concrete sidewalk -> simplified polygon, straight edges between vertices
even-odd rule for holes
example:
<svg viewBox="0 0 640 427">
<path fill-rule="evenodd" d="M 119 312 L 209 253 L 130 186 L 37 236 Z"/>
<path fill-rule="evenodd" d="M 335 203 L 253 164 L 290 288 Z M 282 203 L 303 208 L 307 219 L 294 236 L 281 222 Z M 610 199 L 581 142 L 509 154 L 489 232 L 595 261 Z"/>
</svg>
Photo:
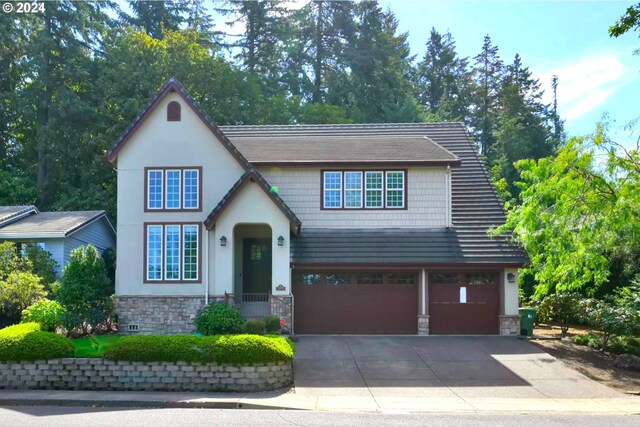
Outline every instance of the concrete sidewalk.
<svg viewBox="0 0 640 427">
<path fill-rule="evenodd" d="M 466 397 L 459 396 L 438 398 L 397 396 L 375 397 L 371 395 L 362 395 L 355 390 L 353 396 L 343 389 L 343 395 L 335 396 L 304 394 L 297 394 L 294 390 L 262 393 L 183 393 L 161 392 L 124 392 L 62 391 L 0 391 L 0 406 L 29 406 L 33 405 L 66 406 L 142 407 L 153 407 L 239 409 L 277 409 L 346 412 L 371 412 L 394 413 L 429 412 L 442 413 L 525 412 L 574 413 L 632 415 L 640 415 L 640 398 L 632 397 L 588 399 L 577 399 Z"/>
</svg>

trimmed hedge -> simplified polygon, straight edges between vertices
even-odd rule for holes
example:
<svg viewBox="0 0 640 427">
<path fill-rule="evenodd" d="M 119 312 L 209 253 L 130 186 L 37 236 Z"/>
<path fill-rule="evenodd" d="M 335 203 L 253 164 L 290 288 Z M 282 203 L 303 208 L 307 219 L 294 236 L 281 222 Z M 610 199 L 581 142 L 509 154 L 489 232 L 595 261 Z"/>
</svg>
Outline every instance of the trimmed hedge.
<svg viewBox="0 0 640 427">
<path fill-rule="evenodd" d="M 65 337 L 54 333 L 46 332 L 41 331 L 41 326 L 37 323 L 23 323 L 25 324 L 14 325 L 0 330 L 0 361 L 25 361 L 42 360 L 60 358 L 73 357 L 74 353 L 74 347 L 71 341 Z"/>
<path fill-rule="evenodd" d="M 293 345 L 285 338 L 242 334 L 238 335 L 197 336 L 185 335 L 164 336 L 160 335 L 142 335 L 125 337 L 111 346 L 105 353 L 105 358 L 114 360 L 151 362 L 156 361 L 175 362 L 177 361 L 242 365 L 274 362 L 291 361 L 295 350 Z"/>
</svg>

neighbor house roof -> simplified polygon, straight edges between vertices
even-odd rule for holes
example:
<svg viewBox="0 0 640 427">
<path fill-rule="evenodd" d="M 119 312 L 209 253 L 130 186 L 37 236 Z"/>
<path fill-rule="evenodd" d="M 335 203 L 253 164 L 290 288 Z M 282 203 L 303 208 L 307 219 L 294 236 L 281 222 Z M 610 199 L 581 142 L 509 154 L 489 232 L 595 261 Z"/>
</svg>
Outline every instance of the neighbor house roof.
<svg viewBox="0 0 640 427">
<path fill-rule="evenodd" d="M 275 136 L 267 136 L 250 134 L 233 136 L 233 143 L 252 164 L 276 164 L 359 163 L 430 164 L 446 164 L 459 163 L 459 158 L 426 136 L 410 135 L 309 135 L 302 137 L 284 132 Z"/>
<path fill-rule="evenodd" d="M 398 138 L 404 136 L 425 137 L 452 153 L 460 160 L 460 167 L 452 168 L 452 221 L 455 234 L 454 238 L 460 248 L 470 248 L 462 253 L 464 262 L 511 262 L 518 259 L 520 263 L 527 263 L 527 256 L 518 246 L 509 242 L 507 237 L 493 238 L 488 235 L 488 229 L 505 222 L 505 214 L 503 205 L 490 179 L 484 164 L 477 155 L 477 148 L 462 123 L 436 123 L 428 124 L 369 124 L 347 125 L 285 125 L 263 126 L 225 126 L 219 127 L 233 142 L 237 141 L 240 146 L 243 139 L 260 137 L 281 138 L 293 146 L 311 138 L 319 141 L 323 138 L 347 138 L 351 137 L 366 138 L 377 138 L 381 137 Z M 341 249 L 338 240 L 323 240 L 328 250 Z M 491 254 L 491 257 L 476 256 L 472 254 Z M 306 235 L 304 229 L 299 238 L 304 240 Z M 299 263 L 303 258 L 299 257 L 294 249 L 294 258 L 298 257 Z M 371 234 L 376 235 L 379 230 L 370 230 Z M 318 234 L 308 234 L 312 240 Z"/>
<path fill-rule="evenodd" d="M 253 182 L 257 184 L 269 197 L 284 214 L 289 220 L 295 234 L 300 230 L 301 223 L 295 214 L 277 194 L 277 190 L 271 187 L 262 176 L 253 167 L 243 174 L 240 178 L 231 188 L 207 217 L 205 221 L 205 225 L 207 229 L 211 229 L 222 212 L 230 205 L 232 201 L 248 183 Z"/>
<path fill-rule="evenodd" d="M 15 221 L 21 218 L 38 212 L 37 207 L 30 205 L 26 205 L 22 206 L 0 206 L 0 227 Z"/>
<path fill-rule="evenodd" d="M 102 217 L 106 217 L 105 211 L 98 210 L 96 211 L 45 212 L 38 213 L 37 215 L 31 215 L 0 228 L 0 239 L 27 239 L 50 238 L 62 238 L 76 231 L 82 227 Z"/>
</svg>

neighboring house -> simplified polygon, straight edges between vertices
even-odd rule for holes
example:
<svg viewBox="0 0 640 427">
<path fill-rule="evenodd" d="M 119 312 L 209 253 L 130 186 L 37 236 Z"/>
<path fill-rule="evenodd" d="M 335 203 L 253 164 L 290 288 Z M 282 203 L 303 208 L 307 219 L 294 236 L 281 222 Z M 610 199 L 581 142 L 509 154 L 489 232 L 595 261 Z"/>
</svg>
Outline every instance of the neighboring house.
<svg viewBox="0 0 640 427">
<path fill-rule="evenodd" d="M 117 306 L 123 331 L 174 333 L 192 331 L 192 318 L 205 303 L 215 300 L 235 303 L 248 318 L 273 313 L 283 317 L 296 333 L 435 334 L 519 334 L 517 270 L 527 261 L 526 255 L 505 237 L 489 238 L 487 229 L 504 221 L 504 210 L 473 143 L 462 123 L 268 126 L 216 126 L 175 79 L 171 78 L 107 154 L 118 170 L 118 239 L 116 283 Z"/>
<path fill-rule="evenodd" d="M 33 242 L 38 243 L 41 247 L 49 252 L 57 264 L 56 274 L 60 276 L 66 263 L 70 260 L 70 254 L 76 248 L 83 245 L 92 244 L 101 252 L 109 248 L 115 249 L 116 243 L 116 233 L 104 211 L 43 212 L 39 212 L 34 206 L 0 206 L 0 241 L 11 241 L 21 244 Z"/>
</svg>

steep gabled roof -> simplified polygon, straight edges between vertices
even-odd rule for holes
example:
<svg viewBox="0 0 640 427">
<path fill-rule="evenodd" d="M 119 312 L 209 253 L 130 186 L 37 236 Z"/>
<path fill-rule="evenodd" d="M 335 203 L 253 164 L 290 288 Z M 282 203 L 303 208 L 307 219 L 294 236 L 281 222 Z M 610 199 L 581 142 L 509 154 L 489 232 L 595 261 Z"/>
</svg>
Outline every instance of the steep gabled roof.
<svg viewBox="0 0 640 427">
<path fill-rule="evenodd" d="M 248 183 L 253 182 L 257 184 L 277 206 L 289 220 L 294 233 L 298 233 L 301 226 L 301 222 L 294 213 L 279 196 L 276 191 L 272 188 L 257 170 L 251 168 L 245 172 L 235 184 L 231 188 L 207 217 L 204 223 L 207 229 L 211 229 L 222 212 L 230 205 L 232 201 Z"/>
<path fill-rule="evenodd" d="M 110 150 L 107 154 L 108 160 L 112 162 L 116 160 L 118 153 L 128 142 L 139 127 L 164 98 L 170 93 L 174 92 L 180 95 L 183 99 L 216 137 L 245 170 L 248 170 L 251 166 L 245 157 L 241 154 L 209 116 L 205 113 L 182 85 L 175 77 L 171 77 L 127 129 Z"/>
<path fill-rule="evenodd" d="M 4 226 L 17 220 L 25 216 L 39 213 L 38 209 L 32 205 L 26 205 L 24 206 L 0 206 L 0 227 Z"/>
<path fill-rule="evenodd" d="M 71 234 L 92 222 L 104 217 L 113 231 L 113 228 L 106 215 L 105 211 L 101 210 L 95 211 L 79 211 L 57 212 L 42 212 L 35 215 L 31 215 L 0 228 L 0 239 L 27 239 L 50 238 L 63 238 Z"/>
</svg>

